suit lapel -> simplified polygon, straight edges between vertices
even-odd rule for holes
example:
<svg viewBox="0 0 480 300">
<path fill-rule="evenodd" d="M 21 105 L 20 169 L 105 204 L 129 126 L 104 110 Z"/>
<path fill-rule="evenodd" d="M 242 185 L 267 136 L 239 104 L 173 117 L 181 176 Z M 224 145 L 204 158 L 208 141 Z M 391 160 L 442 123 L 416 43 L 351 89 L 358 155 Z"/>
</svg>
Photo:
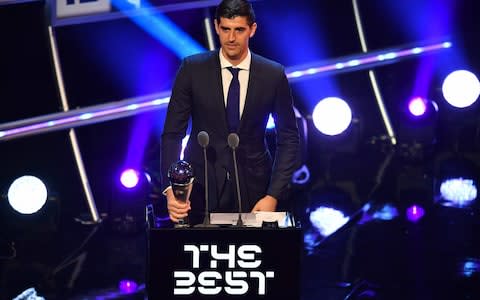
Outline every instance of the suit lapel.
<svg viewBox="0 0 480 300">
<path fill-rule="evenodd" d="M 213 73 L 213 76 L 210 78 L 215 78 L 213 84 L 214 85 L 213 89 L 213 96 L 215 100 L 217 108 L 220 113 L 220 115 L 212 117 L 217 117 L 219 121 L 222 122 L 225 133 L 228 133 L 228 125 L 226 117 L 225 104 L 224 98 L 222 78 L 220 62 L 219 57 L 219 51 L 213 52 L 210 66 Z"/>
<path fill-rule="evenodd" d="M 240 122 L 238 132 L 242 127 L 242 125 L 249 115 L 254 108 L 255 104 L 256 92 L 260 83 L 258 72 L 258 66 L 257 61 L 254 54 L 252 53 L 248 85 L 244 108 Z"/>
</svg>

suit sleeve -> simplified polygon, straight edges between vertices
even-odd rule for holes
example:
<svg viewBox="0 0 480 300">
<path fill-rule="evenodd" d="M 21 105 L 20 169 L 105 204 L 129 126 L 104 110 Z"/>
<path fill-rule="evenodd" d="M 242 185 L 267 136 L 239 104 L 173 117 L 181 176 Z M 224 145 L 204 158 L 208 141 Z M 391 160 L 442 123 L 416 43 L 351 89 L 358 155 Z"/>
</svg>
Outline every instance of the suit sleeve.
<svg viewBox="0 0 480 300">
<path fill-rule="evenodd" d="M 169 186 L 167 175 L 168 169 L 172 163 L 176 162 L 180 156 L 182 139 L 185 137 L 186 131 L 191 113 L 192 102 L 191 81 L 191 76 L 189 72 L 188 62 L 184 59 L 177 73 L 170 100 L 168 107 L 162 135 L 161 138 L 161 162 L 162 190 Z"/>
<path fill-rule="evenodd" d="M 283 68 L 282 67 L 276 89 L 273 112 L 273 116 L 275 121 L 276 137 L 276 148 L 275 159 L 272 170 L 272 175 L 267 193 L 277 199 L 281 199 L 285 192 L 290 182 L 293 173 L 297 164 L 297 160 L 299 148 L 299 135 L 293 107 L 293 101 L 289 84 Z"/>
</svg>

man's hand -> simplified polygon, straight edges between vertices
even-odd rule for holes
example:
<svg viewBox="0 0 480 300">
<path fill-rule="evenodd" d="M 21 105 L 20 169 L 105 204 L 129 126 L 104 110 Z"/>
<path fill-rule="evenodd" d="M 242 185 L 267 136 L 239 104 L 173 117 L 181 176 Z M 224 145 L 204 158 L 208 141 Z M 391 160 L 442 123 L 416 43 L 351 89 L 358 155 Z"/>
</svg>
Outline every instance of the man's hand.
<svg viewBox="0 0 480 300">
<path fill-rule="evenodd" d="M 185 203 L 177 200 L 174 195 L 173 190 L 170 188 L 166 190 L 167 203 L 167 207 L 169 214 L 170 219 L 174 222 L 178 223 L 180 218 L 181 219 L 186 218 L 191 208 L 189 199 Z"/>
<path fill-rule="evenodd" d="M 272 212 L 276 210 L 277 203 L 277 199 L 269 195 L 266 195 L 266 196 L 257 201 L 257 202 L 254 207 L 253 206 L 252 212 L 259 211 L 268 211 Z"/>
</svg>

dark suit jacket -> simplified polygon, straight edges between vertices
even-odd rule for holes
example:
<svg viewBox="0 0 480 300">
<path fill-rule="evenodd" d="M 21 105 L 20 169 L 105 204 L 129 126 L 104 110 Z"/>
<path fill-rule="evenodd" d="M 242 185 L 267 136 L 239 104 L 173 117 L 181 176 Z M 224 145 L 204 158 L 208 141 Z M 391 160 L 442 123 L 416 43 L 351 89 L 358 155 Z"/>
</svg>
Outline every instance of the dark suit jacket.
<svg viewBox="0 0 480 300">
<path fill-rule="evenodd" d="M 237 133 L 240 140 L 237 154 L 243 211 L 249 212 L 258 200 L 267 194 L 281 200 L 286 191 L 296 164 L 299 141 L 298 131 L 294 114 L 291 92 L 283 67 L 277 63 L 252 53 L 252 57 L 246 101 Z M 204 198 L 202 194 L 204 182 L 203 154 L 202 149 L 197 142 L 197 135 L 201 130 L 209 133 L 210 143 L 207 150 L 209 178 L 209 196 L 211 210 L 215 210 L 217 194 L 222 190 L 227 172 L 233 173 L 232 153 L 227 143 L 228 129 L 226 117 L 219 56 L 218 50 L 185 58 L 179 69 L 172 92 L 162 136 L 161 161 L 162 183 L 164 188 L 169 185 L 166 175 L 170 165 L 178 160 L 181 147 L 181 141 L 187 129 L 189 118 L 191 118 L 191 136 L 185 151 L 185 160 L 193 164 L 195 175 L 194 189 L 199 193 L 192 192 L 192 211 L 198 204 L 200 211 L 203 203 L 196 198 Z M 274 163 L 267 148 L 265 137 L 266 123 L 271 112 L 276 122 L 276 150 Z"/>
</svg>

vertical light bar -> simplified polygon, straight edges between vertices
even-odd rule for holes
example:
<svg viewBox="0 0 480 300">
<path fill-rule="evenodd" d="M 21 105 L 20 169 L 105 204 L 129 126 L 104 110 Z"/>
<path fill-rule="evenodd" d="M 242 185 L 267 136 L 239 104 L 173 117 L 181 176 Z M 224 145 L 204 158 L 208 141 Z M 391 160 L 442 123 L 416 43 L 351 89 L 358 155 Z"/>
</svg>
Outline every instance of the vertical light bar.
<svg viewBox="0 0 480 300">
<path fill-rule="evenodd" d="M 376 78 L 374 71 L 370 69 L 369 72 L 369 76 L 378 106 L 386 129 L 391 141 L 392 145 L 396 145 L 397 143 L 394 131 L 383 100 Z M 354 9 L 355 21 L 361 44 L 362 50 L 366 54 L 368 51 L 360 14 L 358 7 L 357 0 L 352 0 L 353 8 Z"/>
<path fill-rule="evenodd" d="M 79 173 L 89 209 L 94 223 L 98 223 L 101 222 L 96 206 L 85 169 L 76 135 L 76 134 L 73 128 L 69 130 L 69 135 L 74 156 L 75 160 Z M 61 99 L 62 107 L 64 111 L 68 111 L 69 107 L 65 90 L 58 52 L 54 31 L 52 26 L 48 26 L 49 37 L 51 49 L 55 72 L 56 77 Z"/>
<path fill-rule="evenodd" d="M 205 8 L 204 11 L 204 27 L 205 33 L 207 37 L 208 49 L 211 50 L 215 50 L 216 46 L 215 48 L 214 33 L 212 27 L 212 19 L 208 8 Z"/>
</svg>

